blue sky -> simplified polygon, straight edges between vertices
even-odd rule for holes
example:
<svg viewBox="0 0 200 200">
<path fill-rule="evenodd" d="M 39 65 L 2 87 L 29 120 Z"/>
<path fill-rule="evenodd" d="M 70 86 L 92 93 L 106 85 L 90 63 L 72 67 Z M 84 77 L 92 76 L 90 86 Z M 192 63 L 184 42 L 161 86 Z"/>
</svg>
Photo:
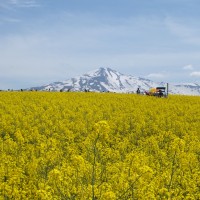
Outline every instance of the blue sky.
<svg viewBox="0 0 200 200">
<path fill-rule="evenodd" d="M 163 81 L 175 83 L 184 82 L 200 82 L 200 0 L 0 0 L 0 89 L 18 89 L 41 85 L 57 81 L 61 81 L 100 67 L 110 67 L 122 73 L 132 75 L 148 78 L 155 81 Z"/>
</svg>

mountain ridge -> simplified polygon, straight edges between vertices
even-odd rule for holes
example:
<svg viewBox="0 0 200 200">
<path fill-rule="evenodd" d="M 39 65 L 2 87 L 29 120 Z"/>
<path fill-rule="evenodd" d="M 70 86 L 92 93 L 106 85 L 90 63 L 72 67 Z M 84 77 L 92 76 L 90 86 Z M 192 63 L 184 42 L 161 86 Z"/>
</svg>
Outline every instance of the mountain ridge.
<svg viewBox="0 0 200 200">
<path fill-rule="evenodd" d="M 84 75 L 76 76 L 73 78 L 68 79 L 64 81 L 59 81 L 37 87 L 32 87 L 28 89 L 33 90 L 40 90 L 44 91 L 48 90 L 53 91 L 85 91 L 102 92 L 106 92 L 131 93 L 135 93 L 138 87 L 142 91 L 147 91 L 151 88 L 160 86 L 165 87 L 167 83 L 163 82 L 155 82 L 146 78 L 138 77 L 131 75 L 125 75 L 117 71 L 110 68 L 100 67 L 99 69 L 93 70 L 83 74 Z M 180 84 L 170 84 L 169 90 L 169 94 L 197 95 L 200 95 L 200 85 L 196 83 L 183 84 L 179 83 Z"/>
</svg>

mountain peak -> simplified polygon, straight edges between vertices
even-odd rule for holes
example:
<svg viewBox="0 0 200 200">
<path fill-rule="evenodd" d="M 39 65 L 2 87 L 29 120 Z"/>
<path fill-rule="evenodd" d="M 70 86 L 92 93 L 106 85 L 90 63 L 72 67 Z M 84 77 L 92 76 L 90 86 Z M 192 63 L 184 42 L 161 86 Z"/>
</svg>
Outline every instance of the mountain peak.
<svg viewBox="0 0 200 200">
<path fill-rule="evenodd" d="M 97 69 L 92 71 L 92 72 L 103 73 L 104 72 L 109 73 L 110 72 L 117 73 L 117 71 L 108 67 L 101 67 Z"/>
</svg>

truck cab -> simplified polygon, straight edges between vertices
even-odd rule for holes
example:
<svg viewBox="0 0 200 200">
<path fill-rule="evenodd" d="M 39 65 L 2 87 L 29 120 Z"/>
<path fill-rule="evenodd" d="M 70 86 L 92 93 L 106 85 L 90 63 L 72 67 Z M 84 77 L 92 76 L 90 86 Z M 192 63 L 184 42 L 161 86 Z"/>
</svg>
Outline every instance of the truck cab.
<svg viewBox="0 0 200 200">
<path fill-rule="evenodd" d="M 156 87 L 156 89 L 153 95 L 154 96 L 162 97 L 166 97 L 167 96 L 166 91 L 166 87 Z"/>
</svg>

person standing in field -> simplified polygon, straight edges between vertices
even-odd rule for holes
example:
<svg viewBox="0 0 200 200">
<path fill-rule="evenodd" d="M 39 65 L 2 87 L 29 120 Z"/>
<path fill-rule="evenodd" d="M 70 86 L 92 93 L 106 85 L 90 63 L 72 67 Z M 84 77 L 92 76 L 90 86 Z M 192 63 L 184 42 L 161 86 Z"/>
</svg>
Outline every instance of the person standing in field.
<svg viewBox="0 0 200 200">
<path fill-rule="evenodd" d="M 140 94 L 140 89 L 138 88 L 136 92 L 138 93 L 136 94 Z"/>
</svg>

